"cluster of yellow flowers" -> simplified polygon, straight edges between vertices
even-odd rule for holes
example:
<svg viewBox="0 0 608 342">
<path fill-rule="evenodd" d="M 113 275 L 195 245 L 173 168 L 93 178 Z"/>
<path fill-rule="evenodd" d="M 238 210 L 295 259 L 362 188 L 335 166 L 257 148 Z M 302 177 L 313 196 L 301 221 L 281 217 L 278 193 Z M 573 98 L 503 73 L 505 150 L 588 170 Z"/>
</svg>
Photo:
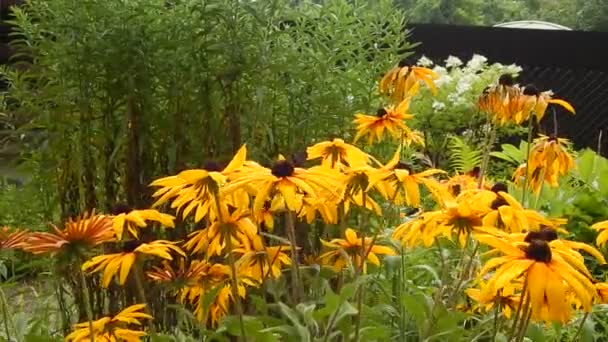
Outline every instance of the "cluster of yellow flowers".
<svg viewBox="0 0 608 342">
<path fill-rule="evenodd" d="M 509 194 L 505 185 L 497 183 L 492 186 L 477 181 L 485 176 L 479 172 L 438 180 L 447 174 L 439 169 L 420 170 L 399 160 L 404 144 L 422 144 L 421 134 L 406 125 L 404 121 L 413 117 L 408 111 L 410 102 L 423 83 L 434 93 L 436 74 L 430 69 L 407 65 L 402 61 L 380 80 L 380 92 L 393 102 L 378 111 L 377 115 L 356 114 L 357 133 L 353 141 L 367 136 L 369 144 L 381 140 L 387 135 L 400 141 L 393 158 L 385 164 L 353 145 L 339 139 L 317 143 L 307 149 L 308 161 L 320 161 L 319 165 L 305 168 L 281 156 L 269 168 L 247 159 L 247 148 L 243 145 L 224 169 L 215 163 L 156 180 L 150 184 L 155 188 L 153 208 L 168 207 L 175 211 L 180 221 L 191 222 L 197 228 L 189 233 L 185 241 L 151 240 L 142 229 L 153 227 L 174 228 L 176 217 L 153 209 L 123 210 L 112 215 L 88 214 L 65 223 L 63 229 L 53 226 L 51 232 L 0 231 L 0 248 L 18 248 L 37 254 L 71 255 L 85 273 L 101 273 L 101 286 L 108 287 L 114 280 L 119 286 L 131 282 L 141 290 L 143 281 L 175 285 L 170 293 L 180 302 L 194 307 L 195 315 L 204 323 L 215 325 L 234 308 L 238 314 L 240 300 L 246 297 L 248 289 L 259 287 L 267 280 L 281 277 L 286 267 L 291 267 L 290 276 L 294 292 L 301 286 L 298 265 L 311 257 L 301 253 L 302 241 L 297 241 L 295 219 L 310 223 L 319 219 L 344 236 L 321 242 L 323 249 L 313 260 L 336 270 L 351 269 L 355 274 L 366 273 L 368 264 L 380 265 L 379 255 L 395 255 L 394 248 L 380 243 L 385 237 L 382 230 L 348 228 L 347 214 L 356 206 L 381 216 L 380 199 L 398 206 L 421 207 L 421 190 L 427 191 L 438 205 L 437 210 L 423 212 L 394 230 L 391 237 L 407 247 L 430 246 L 442 238 L 458 241 L 461 246 L 484 245 L 492 248 L 484 254 L 485 263 L 477 274 L 479 287 L 466 292 L 485 310 L 500 302 L 505 315 L 542 320 L 567 322 L 574 307 L 588 312 L 594 302 L 607 299 L 608 285 L 594 281 L 579 251 L 585 251 L 605 264 L 604 256 L 591 246 L 558 238 L 565 221 L 548 218 L 536 211 L 528 209 Z M 573 113 L 572 107 L 564 101 L 552 99 L 547 92 L 540 93 L 532 87 L 518 87 L 506 76 L 483 93 L 478 104 L 496 123 L 521 123 L 533 117 L 541 119 L 549 103 L 560 104 Z M 527 163 L 516 172 L 515 182 L 525 180 L 536 192 L 545 184 L 557 186 L 557 178 L 566 174 L 575 166 L 564 139 L 542 136 L 533 143 Z M 146 295 L 140 290 L 141 303 L 130 306 L 114 316 L 77 324 L 67 340 L 84 341 L 94 336 L 100 340 L 138 340 L 145 333 L 136 329 L 142 319 L 153 319 L 145 307 Z M 593 226 L 600 231 L 598 244 L 608 241 L 608 221 Z M 285 234 L 289 243 L 276 243 L 267 233 Z M 215 290 L 216 294 L 209 308 L 203 305 L 204 295 Z M 91 251 L 101 245 L 102 254 L 89 258 Z"/>
</svg>

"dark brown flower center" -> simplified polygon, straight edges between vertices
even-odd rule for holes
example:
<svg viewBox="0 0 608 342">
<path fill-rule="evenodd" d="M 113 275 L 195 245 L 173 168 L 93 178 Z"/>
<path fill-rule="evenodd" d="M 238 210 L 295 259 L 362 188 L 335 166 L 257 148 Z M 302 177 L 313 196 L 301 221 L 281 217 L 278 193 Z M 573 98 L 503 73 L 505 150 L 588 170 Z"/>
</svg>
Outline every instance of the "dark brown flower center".
<svg viewBox="0 0 608 342">
<path fill-rule="evenodd" d="M 387 114 L 387 111 L 383 108 L 379 108 L 376 113 L 377 117 L 382 117 Z"/>
<path fill-rule="evenodd" d="M 123 243 L 122 250 L 125 253 L 130 253 L 132 252 L 138 247 L 142 244 L 141 241 L 137 240 L 128 240 Z"/>
<path fill-rule="evenodd" d="M 398 67 L 402 68 L 404 67 L 408 67 L 409 65 L 408 61 L 405 57 L 404 59 L 400 60 L 398 64 Z"/>
<path fill-rule="evenodd" d="M 478 178 L 480 174 L 480 167 L 476 166 L 471 170 L 466 173 L 468 175 L 475 178 Z"/>
<path fill-rule="evenodd" d="M 271 169 L 271 173 L 276 177 L 287 177 L 293 175 L 295 169 L 293 165 L 289 162 L 285 160 L 282 160 L 277 162 L 273 165 Z"/>
<path fill-rule="evenodd" d="M 125 213 L 125 214 L 130 212 L 134 209 L 126 203 L 117 203 L 112 207 L 111 211 L 112 215 L 117 215 Z"/>
<path fill-rule="evenodd" d="M 498 196 L 491 204 L 491 209 L 496 210 L 502 206 L 508 205 L 508 203 L 502 196 Z"/>
<path fill-rule="evenodd" d="M 222 171 L 222 169 L 220 165 L 215 161 L 208 161 L 204 164 L 203 169 L 210 172 L 218 172 Z"/>
<path fill-rule="evenodd" d="M 547 242 L 550 242 L 554 240 L 557 240 L 558 238 L 557 232 L 553 229 L 548 227 L 543 227 L 538 231 L 534 231 L 528 232 L 528 233 L 524 239 L 524 241 L 530 243 L 535 240 L 539 240 Z"/>
<path fill-rule="evenodd" d="M 503 192 L 508 193 L 508 189 L 507 185 L 501 182 L 496 182 L 491 189 L 491 191 L 496 193 L 501 192 Z"/>
<path fill-rule="evenodd" d="M 547 242 L 543 240 L 533 239 L 526 248 L 525 252 L 526 258 L 537 261 L 547 263 L 551 261 L 552 257 L 551 249 Z"/>
<path fill-rule="evenodd" d="M 533 96 L 538 96 L 540 95 L 540 91 L 539 90 L 536 86 L 532 84 L 528 84 L 524 89 L 523 93 L 524 95 Z"/>
<path fill-rule="evenodd" d="M 398 169 L 407 170 L 411 175 L 413 172 L 413 168 L 410 164 L 400 161 L 394 166 L 394 169 Z"/>
<path fill-rule="evenodd" d="M 499 84 L 505 86 L 513 86 L 515 82 L 515 81 L 512 75 L 508 74 L 504 74 L 499 77 Z"/>
</svg>

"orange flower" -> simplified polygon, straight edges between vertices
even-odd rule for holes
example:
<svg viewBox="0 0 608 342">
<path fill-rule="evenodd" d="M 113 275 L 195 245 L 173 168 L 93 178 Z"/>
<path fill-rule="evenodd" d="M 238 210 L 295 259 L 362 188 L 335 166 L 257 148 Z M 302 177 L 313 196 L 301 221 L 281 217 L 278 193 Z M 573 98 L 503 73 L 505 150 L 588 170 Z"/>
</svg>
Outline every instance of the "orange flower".
<svg viewBox="0 0 608 342">
<path fill-rule="evenodd" d="M 413 115 L 407 113 L 410 103 L 409 99 L 405 99 L 396 106 L 391 105 L 383 108 L 380 108 L 375 116 L 362 114 L 356 114 L 353 123 L 357 124 L 357 133 L 354 139 L 354 144 L 362 137 L 368 135 L 368 145 L 381 140 L 382 140 L 386 131 L 395 138 L 399 138 L 400 134 L 408 128 L 402 120 L 411 119 Z"/>
<path fill-rule="evenodd" d="M 28 237 L 28 232 L 23 230 L 10 231 L 8 227 L 3 227 L 0 231 L 0 250 L 18 249 L 23 247 L 25 242 Z"/>
<path fill-rule="evenodd" d="M 380 93 L 389 96 L 395 100 L 400 101 L 408 97 L 416 95 L 420 87 L 421 82 L 425 83 L 428 88 L 435 94 L 438 91 L 433 81 L 439 77 L 433 70 L 427 68 L 416 66 L 408 66 L 406 61 L 403 60 L 397 65 L 387 72 L 381 80 L 379 86 Z"/>
<path fill-rule="evenodd" d="M 36 254 L 61 252 L 69 248 L 90 247 L 114 240 L 114 234 L 112 221 L 109 217 L 102 215 L 96 215 L 92 212 L 76 219 L 77 220 L 69 219 L 62 230 L 51 224 L 52 233 L 44 232 L 32 232 L 23 248 L 27 251 Z"/>
</svg>

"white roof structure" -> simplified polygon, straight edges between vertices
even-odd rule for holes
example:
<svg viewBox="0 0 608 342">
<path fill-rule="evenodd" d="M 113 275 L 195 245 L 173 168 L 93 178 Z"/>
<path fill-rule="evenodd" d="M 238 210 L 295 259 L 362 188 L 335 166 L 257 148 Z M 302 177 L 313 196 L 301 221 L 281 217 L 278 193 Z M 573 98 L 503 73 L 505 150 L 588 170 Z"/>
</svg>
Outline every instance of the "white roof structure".
<svg viewBox="0 0 608 342">
<path fill-rule="evenodd" d="M 549 22 L 544 21 L 530 20 L 524 20 L 520 21 L 515 21 L 498 24 L 494 25 L 494 27 L 516 28 L 533 29 L 558 30 L 572 30 L 571 28 L 561 25 Z"/>
</svg>

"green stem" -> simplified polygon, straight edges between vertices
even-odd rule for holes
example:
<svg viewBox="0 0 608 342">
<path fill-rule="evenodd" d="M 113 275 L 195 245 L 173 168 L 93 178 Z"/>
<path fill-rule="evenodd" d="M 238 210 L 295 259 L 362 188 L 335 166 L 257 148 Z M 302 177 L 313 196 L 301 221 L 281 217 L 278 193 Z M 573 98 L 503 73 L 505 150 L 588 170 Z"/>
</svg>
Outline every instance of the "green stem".
<svg viewBox="0 0 608 342">
<path fill-rule="evenodd" d="M 528 295 L 527 290 L 528 284 L 528 280 L 527 275 L 526 275 L 520 297 L 520 301 L 516 310 L 516 312 L 513 318 L 513 322 L 510 335 L 512 337 L 508 340 L 512 340 L 516 335 L 515 335 L 517 331 L 517 324 L 519 320 L 522 309 L 522 308 L 527 307 Z"/>
<path fill-rule="evenodd" d="M 10 331 L 9 326 L 9 322 L 10 320 L 12 326 L 13 321 L 9 317 L 10 315 L 8 306 L 4 292 L 0 286 L 0 298 L 1 302 L 3 319 L 6 336 L 7 341 L 11 341 Z M 14 327 L 13 325 L 13 329 L 14 331 Z"/>
<path fill-rule="evenodd" d="M 522 197 L 521 202 L 522 206 L 525 206 L 526 197 L 527 193 L 527 188 L 529 181 L 529 167 L 531 147 L 532 143 L 533 123 L 535 115 L 531 112 L 530 117 L 528 124 L 527 150 L 526 157 L 525 176 L 524 183 L 522 189 Z"/>
<path fill-rule="evenodd" d="M 93 329 L 93 316 L 91 303 L 90 298 L 90 294 L 84 273 L 81 267 L 78 267 L 80 276 L 81 286 L 83 293 L 83 299 L 85 302 L 85 308 L 89 325 L 90 338 L 91 342 L 94 342 L 95 338 L 95 333 Z"/>
<path fill-rule="evenodd" d="M 574 342 L 574 341 L 578 341 L 578 337 L 582 331 L 584 324 L 589 316 L 589 312 L 585 312 L 585 313 L 582 319 L 572 340 Z"/>
<path fill-rule="evenodd" d="M 292 299 L 294 303 L 299 303 L 300 295 L 301 291 L 300 286 L 300 275 L 298 265 L 298 259 L 296 238 L 295 229 L 294 219 L 292 211 L 286 211 L 286 222 L 288 237 L 290 242 L 291 248 L 291 269 L 292 273 L 291 277 L 292 285 Z"/>
<path fill-rule="evenodd" d="M 482 163 L 479 171 L 478 182 L 478 188 L 482 188 L 483 184 L 484 176 L 487 170 L 489 162 L 491 150 L 493 145 L 496 138 L 496 130 L 494 125 L 490 121 L 490 131 L 484 147 L 484 153 L 482 159 Z"/>
<path fill-rule="evenodd" d="M 152 316 L 152 312 L 147 301 L 145 294 L 145 290 L 143 284 L 143 274 L 141 262 L 142 261 L 136 260 L 134 264 L 133 274 L 138 298 L 141 304 L 145 304 L 145 309 L 148 314 Z M 154 331 L 154 326 L 151 319 L 150 321 L 149 319 L 148 324 L 150 331 Z"/>
<path fill-rule="evenodd" d="M 238 293 L 238 284 L 235 261 L 233 251 L 232 238 L 232 234 L 230 233 L 224 236 L 226 243 L 226 247 L 228 251 L 228 258 L 231 271 L 231 290 L 235 303 L 235 309 L 239 319 L 239 325 L 241 332 L 241 337 L 245 342 L 247 339 L 244 325 L 243 314 L 241 299 Z M 220 204 L 219 191 L 216 191 L 214 198 L 215 205 L 219 222 L 222 227 L 225 221 L 223 214 L 224 213 Z"/>
<path fill-rule="evenodd" d="M 470 274 L 470 270 L 479 248 L 479 243 L 476 241 L 471 254 L 468 262 L 463 270 L 463 272 L 459 278 L 456 286 L 453 291 L 449 301 L 449 306 L 452 307 L 456 305 L 458 293 L 462 285 L 469 274 Z"/>
<path fill-rule="evenodd" d="M 528 300 L 528 304 L 526 309 L 525 314 L 522 318 L 516 342 L 522 342 L 524 337 L 527 330 L 528 325 L 530 321 L 532 311 Z"/>
<path fill-rule="evenodd" d="M 363 296 L 363 286 L 360 284 L 357 293 L 357 314 L 355 318 L 355 336 L 354 340 L 355 342 L 359 341 L 360 328 L 361 322 L 361 316 Z M 365 248 L 365 237 L 362 233 L 361 240 L 361 245 L 360 254 L 361 260 L 360 265 L 356 265 L 355 270 L 355 281 L 358 276 L 363 273 L 364 268 L 365 264 L 365 259 L 368 253 L 366 253 Z M 362 227 L 366 227 L 365 220 L 367 214 L 366 207 L 367 194 L 363 190 L 362 197 L 363 215 L 362 223 Z M 373 246 L 374 242 L 373 240 L 369 247 L 369 252 Z"/>
</svg>

